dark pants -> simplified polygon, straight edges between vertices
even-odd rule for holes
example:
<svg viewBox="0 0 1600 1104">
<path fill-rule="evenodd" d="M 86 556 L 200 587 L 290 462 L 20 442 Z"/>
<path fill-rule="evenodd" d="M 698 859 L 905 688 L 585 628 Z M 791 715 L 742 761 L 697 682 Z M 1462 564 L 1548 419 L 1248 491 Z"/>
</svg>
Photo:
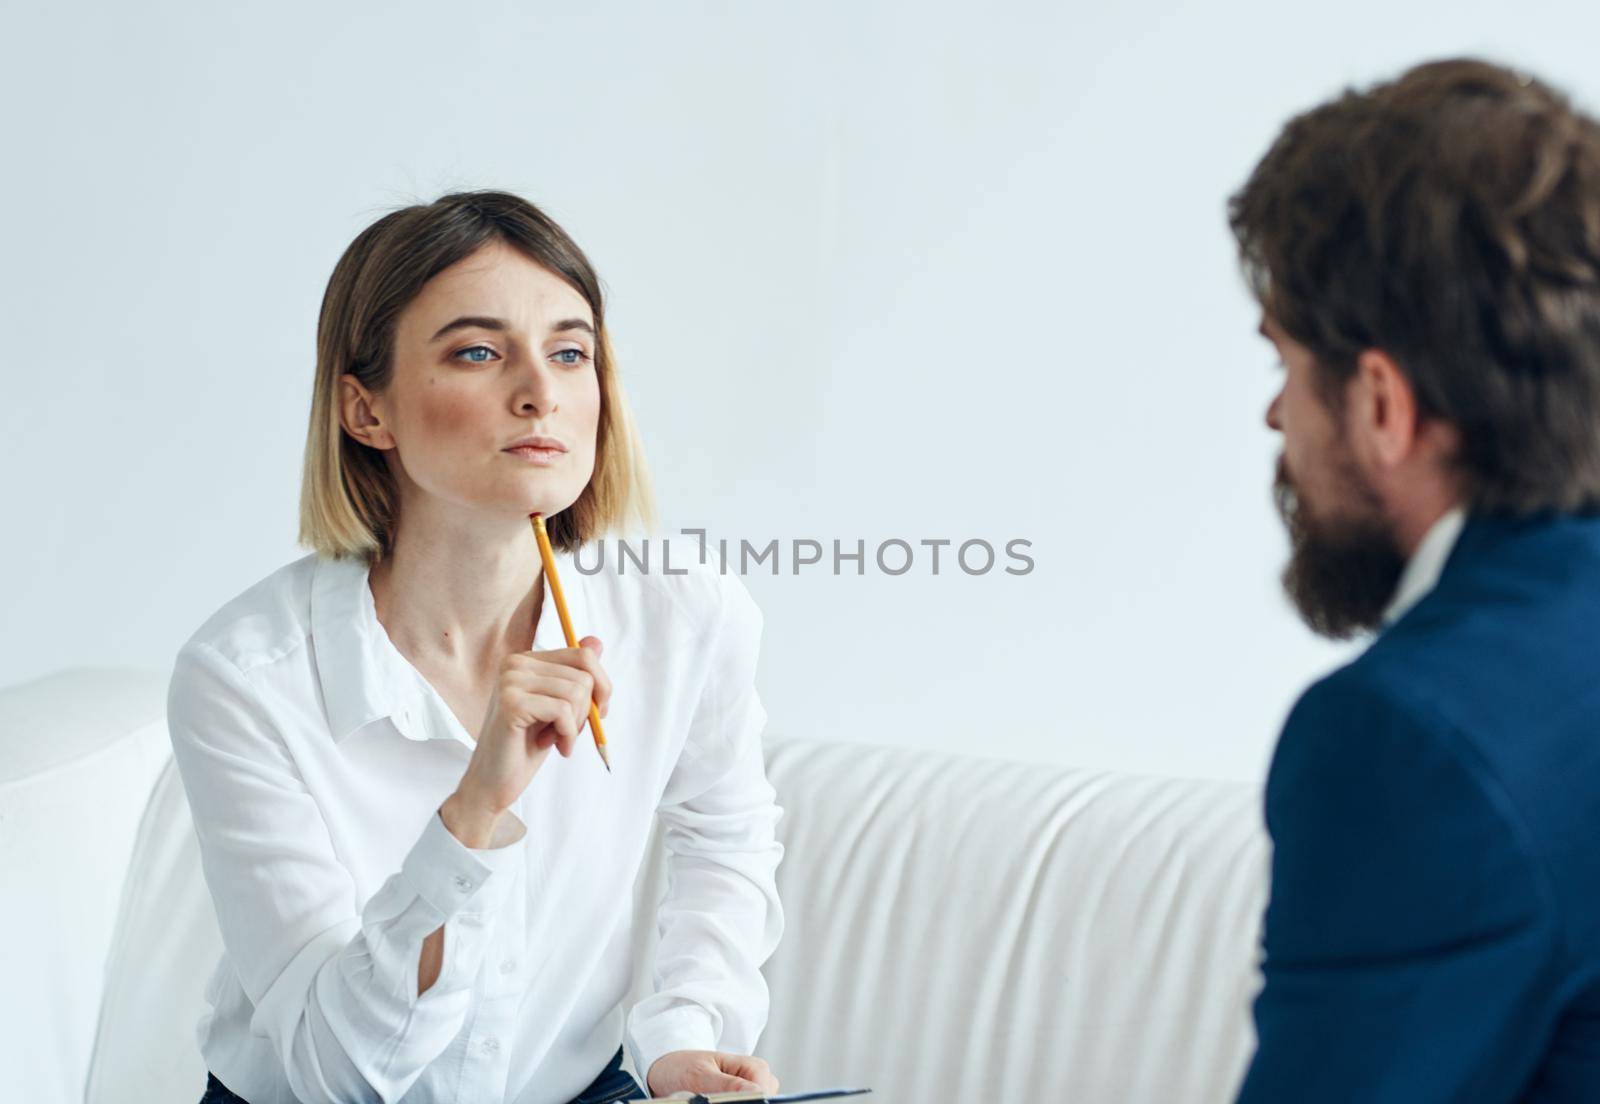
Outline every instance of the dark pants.
<svg viewBox="0 0 1600 1104">
<path fill-rule="evenodd" d="M 622 1069 L 623 1052 L 620 1047 L 616 1054 L 591 1084 L 573 1100 L 570 1104 L 612 1104 L 610 1102 L 647 1099 L 648 1095 L 626 1071 Z M 232 1092 L 208 1070 L 206 1089 L 199 1104 L 248 1104 L 243 1099 Z"/>
</svg>

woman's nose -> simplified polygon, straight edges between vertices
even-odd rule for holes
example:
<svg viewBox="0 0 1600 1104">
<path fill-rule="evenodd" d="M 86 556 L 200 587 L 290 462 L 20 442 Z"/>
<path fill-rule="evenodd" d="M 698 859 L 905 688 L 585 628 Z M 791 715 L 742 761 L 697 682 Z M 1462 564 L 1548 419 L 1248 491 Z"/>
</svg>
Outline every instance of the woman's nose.
<svg viewBox="0 0 1600 1104">
<path fill-rule="evenodd" d="M 531 404 L 534 408 L 547 413 L 554 407 L 556 400 L 556 382 L 554 373 L 545 366 L 534 361 L 519 373 L 517 395 L 518 405 Z"/>
<path fill-rule="evenodd" d="M 1273 398 L 1266 409 L 1265 420 L 1268 427 L 1273 430 L 1281 432 L 1281 425 L 1279 415 L 1279 410 L 1283 392 L 1279 391 Z"/>
</svg>

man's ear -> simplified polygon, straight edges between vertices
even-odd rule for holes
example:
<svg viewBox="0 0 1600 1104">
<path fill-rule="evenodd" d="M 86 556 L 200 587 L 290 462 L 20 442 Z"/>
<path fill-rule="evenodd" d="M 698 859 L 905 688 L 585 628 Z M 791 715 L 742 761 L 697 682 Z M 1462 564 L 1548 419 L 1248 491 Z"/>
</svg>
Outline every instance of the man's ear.
<svg viewBox="0 0 1600 1104">
<path fill-rule="evenodd" d="M 1347 416 L 1353 425 L 1352 446 L 1365 454 L 1362 459 L 1380 470 L 1392 469 L 1401 465 L 1410 457 L 1416 445 L 1419 428 L 1415 393 L 1408 378 L 1389 354 L 1380 349 L 1368 349 L 1359 354 L 1356 371 L 1347 391 Z"/>
</svg>

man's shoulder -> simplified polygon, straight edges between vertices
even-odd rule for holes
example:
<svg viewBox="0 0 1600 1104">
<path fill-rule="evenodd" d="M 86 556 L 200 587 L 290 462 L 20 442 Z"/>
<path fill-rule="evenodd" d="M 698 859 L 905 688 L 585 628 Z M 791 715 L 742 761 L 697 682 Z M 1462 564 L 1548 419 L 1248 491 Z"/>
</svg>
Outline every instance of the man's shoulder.
<svg viewBox="0 0 1600 1104">
<path fill-rule="evenodd" d="M 1406 680 L 1403 669 L 1388 663 L 1375 663 L 1362 656 L 1314 681 L 1297 697 L 1282 727 L 1267 779 L 1267 805 L 1304 801 L 1309 790 L 1335 801 L 1343 799 L 1377 803 L 1387 794 L 1406 800 L 1401 794 L 1421 792 L 1448 778 L 1453 784 L 1481 773 L 1482 759 L 1471 737 L 1440 707 L 1430 688 Z"/>
<path fill-rule="evenodd" d="M 1404 666 L 1392 662 L 1386 657 L 1374 657 L 1373 649 L 1311 682 L 1293 702 L 1284 728 L 1316 729 L 1342 718 L 1380 719 L 1431 729 L 1445 727 L 1444 719 L 1429 709 L 1424 688 L 1404 677 Z"/>
<path fill-rule="evenodd" d="M 1496 679 L 1461 668 L 1453 680 L 1432 673 L 1418 651 L 1374 648 L 1310 684 L 1292 706 L 1273 754 L 1265 793 L 1269 826 L 1339 823 L 1349 833 L 1351 817 L 1383 826 L 1391 839 L 1406 833 L 1434 839 L 1440 825 L 1456 825 L 1463 839 L 1480 829 L 1536 851 L 1546 843 L 1543 821 L 1594 823 L 1592 795 L 1597 778 L 1585 777 L 1570 744 L 1547 718 L 1495 699 L 1501 695 Z M 1501 654 L 1500 664 L 1516 662 Z"/>
</svg>

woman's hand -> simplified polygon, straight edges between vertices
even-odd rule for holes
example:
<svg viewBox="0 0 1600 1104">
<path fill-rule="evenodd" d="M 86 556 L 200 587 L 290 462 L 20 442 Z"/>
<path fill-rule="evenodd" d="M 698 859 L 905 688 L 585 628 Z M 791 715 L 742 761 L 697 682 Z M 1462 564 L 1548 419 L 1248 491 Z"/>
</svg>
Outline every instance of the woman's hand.
<svg viewBox="0 0 1600 1104">
<path fill-rule="evenodd" d="M 667 1096 L 676 1092 L 700 1093 L 757 1091 L 769 1094 L 778 1091 L 779 1083 L 764 1060 L 751 1056 L 709 1051 L 684 1050 L 665 1053 L 651 1065 L 646 1077 L 646 1090 L 653 1097 Z"/>
<path fill-rule="evenodd" d="M 497 685 L 470 760 L 458 786 L 441 810 L 448 828 L 468 846 L 484 847 L 504 811 L 521 795 L 554 746 L 565 757 L 570 757 L 586 724 L 592 699 L 602 716 L 607 712 L 612 683 L 599 663 L 601 643 L 597 637 L 583 637 L 579 647 L 511 653 L 502 663 Z"/>
</svg>

